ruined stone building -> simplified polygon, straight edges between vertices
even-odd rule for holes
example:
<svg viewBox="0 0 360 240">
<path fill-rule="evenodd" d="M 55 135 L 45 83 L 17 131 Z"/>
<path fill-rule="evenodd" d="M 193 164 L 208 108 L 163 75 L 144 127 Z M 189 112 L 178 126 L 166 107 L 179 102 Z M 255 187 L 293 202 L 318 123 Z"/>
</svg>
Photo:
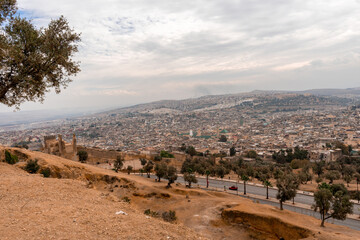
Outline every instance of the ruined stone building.
<svg viewBox="0 0 360 240">
<path fill-rule="evenodd" d="M 46 153 L 59 156 L 62 157 L 73 160 L 77 160 L 77 150 L 76 137 L 74 133 L 72 143 L 67 143 L 62 139 L 62 135 L 59 134 L 57 137 L 53 135 L 49 136 L 45 136 L 44 139 L 43 152 Z"/>
</svg>

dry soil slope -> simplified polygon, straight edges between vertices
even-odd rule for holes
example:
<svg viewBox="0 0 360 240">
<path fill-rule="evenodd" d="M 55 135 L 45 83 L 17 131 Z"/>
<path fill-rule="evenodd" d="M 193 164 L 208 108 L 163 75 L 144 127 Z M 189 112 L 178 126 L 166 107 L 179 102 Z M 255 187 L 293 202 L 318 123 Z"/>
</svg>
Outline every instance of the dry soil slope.
<svg viewBox="0 0 360 240">
<path fill-rule="evenodd" d="M 0 162 L 0 211 L 1 215 L 0 222 L 0 239 L 204 239 L 191 230 L 179 224 L 172 224 L 153 218 L 148 218 L 131 205 L 93 188 L 89 188 L 89 181 L 83 181 L 71 179 L 43 178 L 39 175 L 32 175 L 15 166 Z M 38 153 L 24 152 L 40 159 L 41 164 L 45 164 L 41 157 L 46 157 L 46 164 L 51 165 L 53 161 L 57 161 L 52 167 L 70 166 L 79 168 L 78 174 L 80 179 L 93 170 L 91 166 L 78 166 L 66 160 L 51 156 Z M 116 211 L 124 211 L 129 215 L 116 215 Z M 102 169 L 96 169 L 95 173 L 102 176 Z M 80 176 L 80 168 L 85 173 Z M 66 167 L 62 174 L 67 171 Z"/>
</svg>

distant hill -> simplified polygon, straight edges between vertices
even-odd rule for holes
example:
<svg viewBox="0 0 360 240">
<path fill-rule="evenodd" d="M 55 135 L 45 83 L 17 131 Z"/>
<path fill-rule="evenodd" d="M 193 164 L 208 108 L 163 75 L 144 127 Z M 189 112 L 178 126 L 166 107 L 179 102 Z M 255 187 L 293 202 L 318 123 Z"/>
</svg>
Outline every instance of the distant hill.
<svg viewBox="0 0 360 240">
<path fill-rule="evenodd" d="M 356 97 L 360 97 L 360 86 L 359 88 L 355 88 L 339 89 L 313 89 L 304 91 L 300 91 L 297 93 L 308 93 L 316 95 L 328 96 L 351 97 L 351 96 Z"/>
<path fill-rule="evenodd" d="M 117 113 L 136 112 L 153 114 L 154 113 L 168 113 L 202 111 L 230 108 L 235 108 L 239 110 L 246 106 L 255 108 L 274 109 L 278 107 L 282 110 L 310 109 L 314 108 L 319 109 L 330 106 L 337 107 L 342 107 L 350 105 L 360 101 L 360 88 L 351 88 L 349 89 L 316 89 L 301 91 L 279 91 L 275 90 L 271 91 L 267 91 L 257 90 L 250 92 L 234 94 L 218 95 L 211 95 L 188 99 L 180 100 L 164 100 L 132 106 L 131 107 L 121 108 L 106 112 L 107 113 Z"/>
</svg>

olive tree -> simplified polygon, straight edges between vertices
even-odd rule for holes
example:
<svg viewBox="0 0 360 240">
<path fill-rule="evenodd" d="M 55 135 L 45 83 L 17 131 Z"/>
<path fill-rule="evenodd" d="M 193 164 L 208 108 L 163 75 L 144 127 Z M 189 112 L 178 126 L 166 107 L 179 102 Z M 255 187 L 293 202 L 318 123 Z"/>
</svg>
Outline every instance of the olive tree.
<svg viewBox="0 0 360 240">
<path fill-rule="evenodd" d="M 285 174 L 283 175 L 277 179 L 276 183 L 277 189 L 278 187 L 278 192 L 276 196 L 280 203 L 280 209 L 283 210 L 283 202 L 284 202 L 293 198 L 296 196 L 296 190 L 298 185 L 297 182 L 296 176 L 295 176 L 292 174 Z"/>
<path fill-rule="evenodd" d="M 341 188 L 334 187 L 334 188 L 327 184 L 321 184 L 318 191 L 314 193 L 314 203 L 313 208 L 316 212 L 318 210 L 321 216 L 321 226 L 324 227 L 324 223 L 326 219 L 332 218 L 342 220 L 346 220 L 347 214 L 351 214 L 353 211 L 353 204 L 350 200 L 350 196 Z"/>
<path fill-rule="evenodd" d="M 66 87 L 72 81 L 70 77 L 75 75 L 80 71 L 79 64 L 73 60 L 73 55 L 79 50 L 77 45 L 80 40 L 80 35 L 70 28 L 68 22 L 63 16 L 50 22 L 48 26 L 44 28 L 36 28 L 31 20 L 16 15 L 17 9 L 16 0 L 5 0 L 0 2 L 0 27 L 1 25 L 0 42 L 0 103 L 18 108 L 23 103 L 27 101 L 43 101 L 46 93 L 53 89 L 56 93 L 60 93 L 62 87 Z"/>
</svg>

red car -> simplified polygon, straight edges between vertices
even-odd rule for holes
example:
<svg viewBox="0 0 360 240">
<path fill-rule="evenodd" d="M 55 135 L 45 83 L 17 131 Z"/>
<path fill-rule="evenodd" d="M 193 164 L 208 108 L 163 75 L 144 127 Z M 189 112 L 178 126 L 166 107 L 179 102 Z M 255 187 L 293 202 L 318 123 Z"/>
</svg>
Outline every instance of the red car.
<svg viewBox="0 0 360 240">
<path fill-rule="evenodd" d="M 229 190 L 237 190 L 239 189 L 235 186 L 231 186 L 230 188 L 229 186 Z"/>
</svg>

